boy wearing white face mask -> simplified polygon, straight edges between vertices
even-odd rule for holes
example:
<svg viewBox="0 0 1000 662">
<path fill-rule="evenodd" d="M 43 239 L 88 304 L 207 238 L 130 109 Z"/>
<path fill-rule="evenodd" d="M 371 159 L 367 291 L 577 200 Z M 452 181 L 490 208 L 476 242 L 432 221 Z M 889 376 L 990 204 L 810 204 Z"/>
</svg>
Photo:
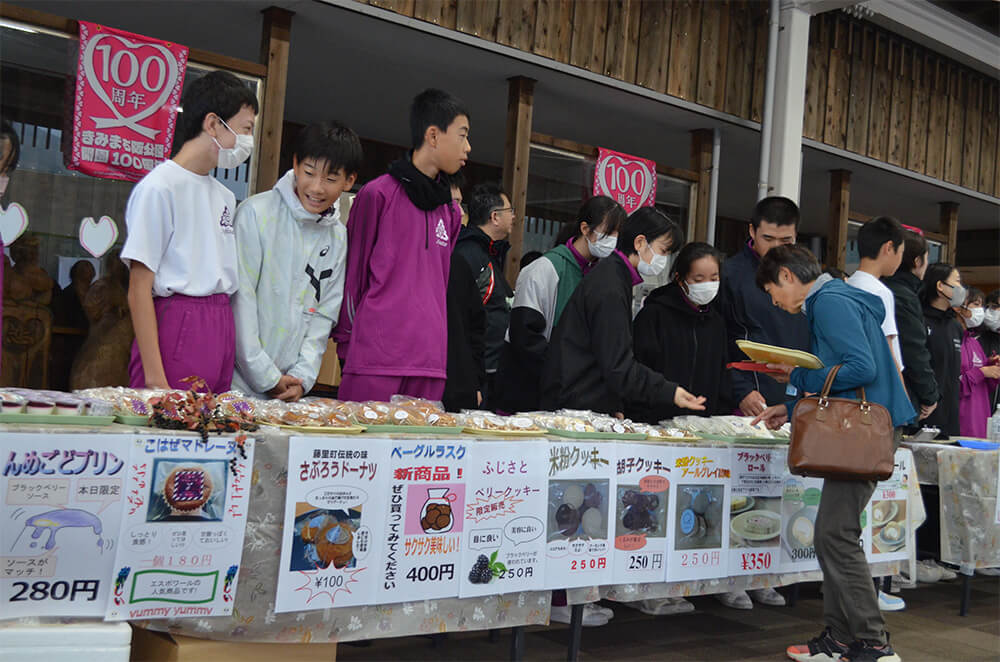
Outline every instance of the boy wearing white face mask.
<svg viewBox="0 0 1000 662">
<path fill-rule="evenodd" d="M 132 388 L 188 388 L 182 379 L 198 375 L 216 394 L 230 389 L 234 367 L 235 327 L 229 297 L 236 292 L 239 279 L 234 224 L 236 202 L 233 193 L 210 175 L 216 167 L 236 168 L 250 157 L 253 146 L 253 125 L 259 107 L 254 92 L 233 74 L 216 70 L 191 83 L 184 94 L 177 129 L 182 146 L 175 156 L 156 167 L 134 187 L 126 207 L 127 235 L 121 257 L 130 269 L 128 298 L 135 336 L 129 368 Z"/>
<path fill-rule="evenodd" d="M 726 367 L 726 325 L 716 299 L 720 285 L 722 254 L 708 243 L 697 242 L 687 244 L 677 255 L 671 273 L 671 282 L 650 293 L 643 308 L 634 321 L 634 351 L 637 360 L 661 374 L 664 378 L 706 398 L 705 410 L 696 414 L 708 416 L 720 412 L 720 396 L 729 386 Z M 636 403 L 628 403 L 627 413 L 631 418 L 652 423 L 671 417 L 690 413 L 672 404 L 651 407 Z"/>
</svg>

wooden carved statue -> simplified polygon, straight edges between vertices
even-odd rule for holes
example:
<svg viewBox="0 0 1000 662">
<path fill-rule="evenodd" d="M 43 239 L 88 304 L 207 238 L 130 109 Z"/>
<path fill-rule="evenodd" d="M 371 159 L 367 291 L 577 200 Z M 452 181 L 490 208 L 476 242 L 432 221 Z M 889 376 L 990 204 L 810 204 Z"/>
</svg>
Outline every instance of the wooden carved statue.
<svg viewBox="0 0 1000 662">
<path fill-rule="evenodd" d="M 51 342 L 52 314 L 48 307 L 52 297 L 53 281 L 39 264 L 39 238 L 26 233 L 9 247 L 14 266 L 5 265 L 4 280 L 3 332 L 2 336 L 4 359 L 2 365 L 3 385 L 45 388 L 48 381 L 48 355 Z"/>
<path fill-rule="evenodd" d="M 106 255 L 103 262 L 103 276 L 91 285 L 83 301 L 83 307 L 89 322 L 89 332 L 74 361 L 70 377 L 70 386 L 72 390 L 104 386 L 129 386 L 128 364 L 134 335 L 127 301 L 128 269 L 120 258 L 120 249 L 115 248 Z"/>
</svg>

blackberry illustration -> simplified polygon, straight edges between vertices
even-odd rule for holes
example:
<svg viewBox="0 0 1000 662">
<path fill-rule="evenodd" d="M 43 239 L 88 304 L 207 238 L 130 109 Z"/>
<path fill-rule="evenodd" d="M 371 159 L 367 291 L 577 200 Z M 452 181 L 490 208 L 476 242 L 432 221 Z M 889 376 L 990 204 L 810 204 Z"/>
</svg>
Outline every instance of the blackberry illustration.
<svg viewBox="0 0 1000 662">
<path fill-rule="evenodd" d="M 489 582 L 492 578 L 493 574 L 489 564 L 489 558 L 484 555 L 480 555 L 477 559 L 469 574 L 469 582 L 476 584 L 484 584 Z"/>
</svg>

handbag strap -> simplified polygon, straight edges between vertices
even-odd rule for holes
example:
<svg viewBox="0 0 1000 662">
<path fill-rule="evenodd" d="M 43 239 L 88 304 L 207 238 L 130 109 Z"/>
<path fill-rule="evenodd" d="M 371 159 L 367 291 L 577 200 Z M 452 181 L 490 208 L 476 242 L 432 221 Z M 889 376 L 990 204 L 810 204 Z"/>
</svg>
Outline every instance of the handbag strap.
<svg viewBox="0 0 1000 662">
<path fill-rule="evenodd" d="M 837 364 L 831 368 L 827 376 L 820 394 L 820 400 L 825 401 L 829 396 L 834 381 L 839 370 L 842 366 L 842 364 Z M 864 387 L 862 386 L 857 389 L 857 393 L 859 394 L 861 403 L 863 406 L 867 405 L 867 399 Z"/>
</svg>

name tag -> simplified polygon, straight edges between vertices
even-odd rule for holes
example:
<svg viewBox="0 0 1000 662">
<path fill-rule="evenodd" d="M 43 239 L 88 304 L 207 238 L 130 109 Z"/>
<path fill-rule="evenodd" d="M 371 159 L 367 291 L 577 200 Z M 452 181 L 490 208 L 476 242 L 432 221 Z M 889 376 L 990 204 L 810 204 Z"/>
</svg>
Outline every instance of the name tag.
<svg viewBox="0 0 1000 662">
<path fill-rule="evenodd" d="M 786 395 L 792 397 L 796 397 L 798 392 L 797 388 L 791 384 L 787 384 L 786 391 Z"/>
</svg>

